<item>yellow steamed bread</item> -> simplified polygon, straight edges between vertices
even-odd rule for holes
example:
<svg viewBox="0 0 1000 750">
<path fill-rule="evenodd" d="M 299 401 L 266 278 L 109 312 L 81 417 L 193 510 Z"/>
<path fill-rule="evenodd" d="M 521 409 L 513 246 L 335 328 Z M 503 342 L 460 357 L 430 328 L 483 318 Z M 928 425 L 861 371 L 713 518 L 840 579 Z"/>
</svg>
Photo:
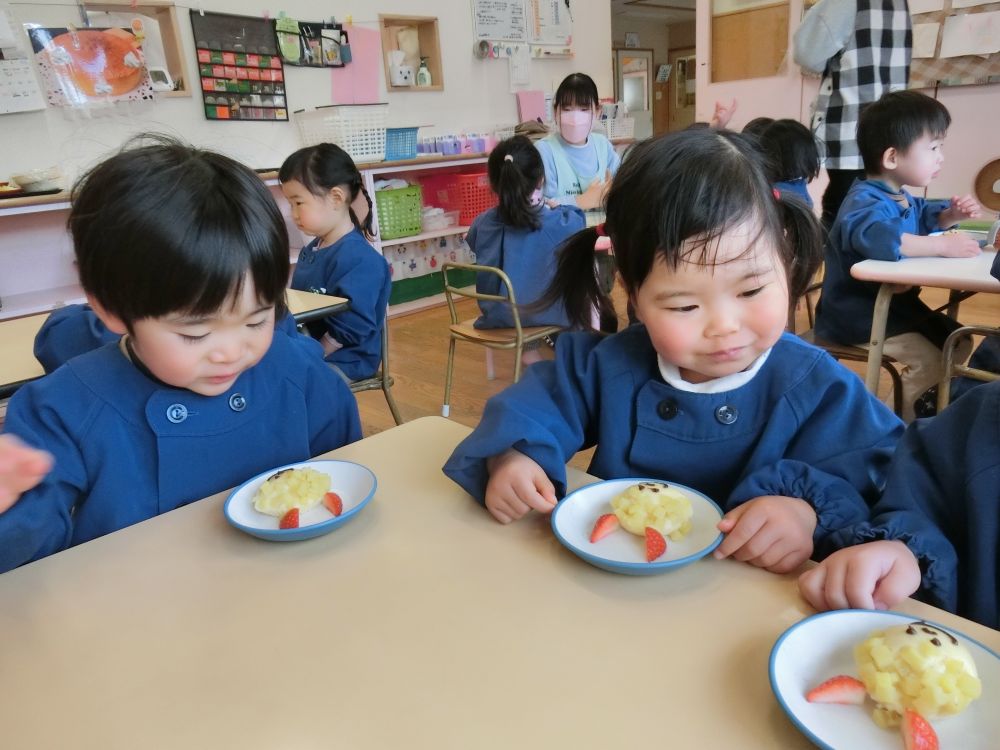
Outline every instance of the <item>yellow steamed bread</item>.
<svg viewBox="0 0 1000 750">
<path fill-rule="evenodd" d="M 297 468 L 282 470 L 266 480 L 260 487 L 254 498 L 254 508 L 259 512 L 278 517 L 282 516 L 293 507 L 303 512 L 317 505 L 329 490 L 331 482 L 329 475 L 310 468 Z"/>
<path fill-rule="evenodd" d="M 690 501 L 684 494 L 664 483 L 656 482 L 642 482 L 630 487 L 611 501 L 611 506 L 622 527 L 633 534 L 644 536 L 646 527 L 652 527 L 672 540 L 677 541 L 683 538 L 691 529 L 691 519 L 693 512 Z"/>
<path fill-rule="evenodd" d="M 973 659 L 967 648 L 949 633 L 924 622 L 919 621 L 873 632 L 865 641 L 855 647 L 855 657 L 860 678 L 877 706 L 873 714 L 874 721 L 882 727 L 898 726 L 903 710 L 911 707 L 927 719 L 959 713 L 981 694 L 981 685 Z"/>
</svg>

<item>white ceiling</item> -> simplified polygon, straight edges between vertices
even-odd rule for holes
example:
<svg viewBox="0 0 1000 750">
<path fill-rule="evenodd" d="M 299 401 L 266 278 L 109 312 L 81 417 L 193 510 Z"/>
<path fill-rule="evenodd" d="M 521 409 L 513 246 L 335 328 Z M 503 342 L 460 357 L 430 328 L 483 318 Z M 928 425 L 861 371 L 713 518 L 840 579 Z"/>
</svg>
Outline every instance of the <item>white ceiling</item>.
<svg viewBox="0 0 1000 750">
<path fill-rule="evenodd" d="M 622 15 L 632 18 L 641 18 L 658 21 L 667 24 L 694 20 L 696 0 L 611 0 L 612 15 Z"/>
</svg>

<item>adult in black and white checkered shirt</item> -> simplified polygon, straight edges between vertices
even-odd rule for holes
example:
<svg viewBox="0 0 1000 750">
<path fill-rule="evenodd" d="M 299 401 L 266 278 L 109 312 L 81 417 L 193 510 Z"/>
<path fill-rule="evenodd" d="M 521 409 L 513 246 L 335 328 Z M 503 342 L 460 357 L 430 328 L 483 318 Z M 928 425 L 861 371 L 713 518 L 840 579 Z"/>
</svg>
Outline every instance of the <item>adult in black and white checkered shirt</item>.
<svg viewBox="0 0 1000 750">
<path fill-rule="evenodd" d="M 908 83 L 912 44 L 911 20 L 906 0 L 821 0 L 805 16 L 794 37 L 794 61 L 804 69 L 823 76 L 813 114 L 812 129 L 826 146 L 827 158 L 825 164 L 830 180 L 822 200 L 824 226 L 829 229 L 850 186 L 856 178 L 864 178 L 863 164 L 856 140 L 858 116 L 862 107 L 879 99 L 883 93 L 906 88 Z"/>
</svg>

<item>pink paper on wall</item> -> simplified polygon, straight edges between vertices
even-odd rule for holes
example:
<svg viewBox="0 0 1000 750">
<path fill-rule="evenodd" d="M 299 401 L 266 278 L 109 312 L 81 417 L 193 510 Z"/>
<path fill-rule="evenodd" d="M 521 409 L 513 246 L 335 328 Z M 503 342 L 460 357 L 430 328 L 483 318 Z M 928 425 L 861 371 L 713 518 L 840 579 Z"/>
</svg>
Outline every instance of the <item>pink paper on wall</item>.
<svg viewBox="0 0 1000 750">
<path fill-rule="evenodd" d="M 544 92 L 540 90 L 528 90 L 516 92 L 517 101 L 519 113 L 519 118 L 521 122 L 538 120 L 545 120 L 545 105 Z"/>
<path fill-rule="evenodd" d="M 336 105 L 347 104 L 369 104 L 379 102 L 379 81 L 381 50 L 380 34 L 378 30 L 362 28 L 355 25 L 351 25 L 346 28 L 349 39 L 352 61 L 343 67 L 331 69 L 332 85 L 332 103 Z"/>
</svg>

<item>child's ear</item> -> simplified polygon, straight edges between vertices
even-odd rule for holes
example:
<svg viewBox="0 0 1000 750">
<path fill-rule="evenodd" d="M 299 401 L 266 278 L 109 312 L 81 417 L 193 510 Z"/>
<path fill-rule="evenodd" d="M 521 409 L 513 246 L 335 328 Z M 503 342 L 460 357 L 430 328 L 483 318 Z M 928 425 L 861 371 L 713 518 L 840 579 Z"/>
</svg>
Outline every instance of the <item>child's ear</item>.
<svg viewBox="0 0 1000 750">
<path fill-rule="evenodd" d="M 349 203 L 348 195 L 342 186 L 337 186 L 330 189 L 328 193 L 329 198 L 333 200 L 334 203 Z"/>
<path fill-rule="evenodd" d="M 112 332 L 121 335 L 128 333 L 128 328 L 120 318 L 107 311 L 89 292 L 86 296 L 88 303 L 102 323 Z"/>
<path fill-rule="evenodd" d="M 884 151 L 881 162 L 883 170 L 892 170 L 898 168 L 898 159 L 900 154 L 895 147 L 889 147 Z"/>
</svg>

